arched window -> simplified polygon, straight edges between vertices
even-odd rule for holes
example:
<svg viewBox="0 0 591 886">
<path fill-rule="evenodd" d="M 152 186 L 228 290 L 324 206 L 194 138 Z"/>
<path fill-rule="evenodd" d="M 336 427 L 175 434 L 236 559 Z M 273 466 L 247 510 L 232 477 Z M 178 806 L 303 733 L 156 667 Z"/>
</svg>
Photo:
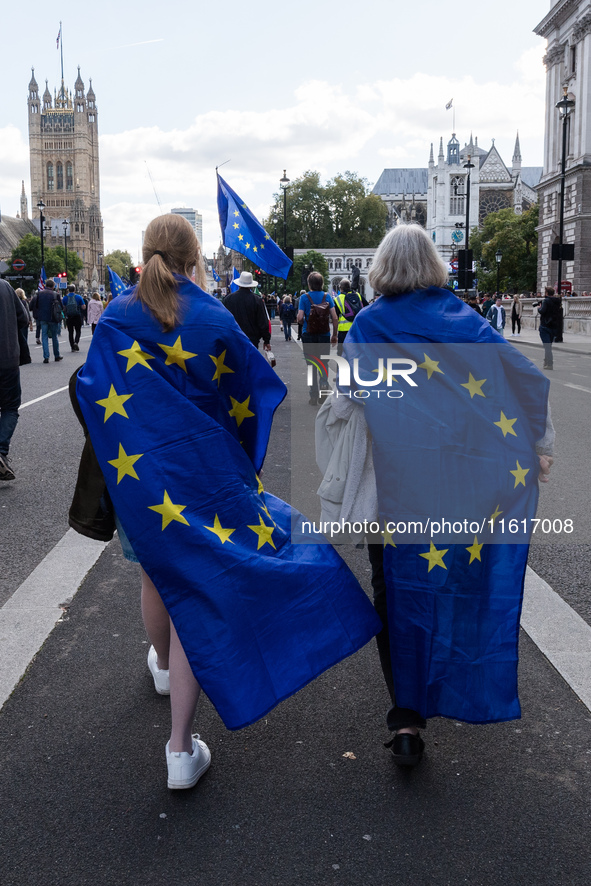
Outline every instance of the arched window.
<svg viewBox="0 0 591 886">
<path fill-rule="evenodd" d="M 80 229 L 81 234 L 84 234 L 85 232 L 85 227 L 84 223 L 81 223 L 81 227 L 80 225 L 81 231 Z"/>
<path fill-rule="evenodd" d="M 57 190 L 63 190 L 64 185 L 63 174 L 63 166 L 61 162 L 58 162 L 56 166 Z"/>
<path fill-rule="evenodd" d="M 367 258 L 366 261 L 366 268 L 370 268 L 371 266 L 372 260 L 371 258 Z"/>
<path fill-rule="evenodd" d="M 355 266 L 359 268 L 363 267 L 362 266 L 362 261 L 359 257 L 358 259 L 355 259 Z"/>
<path fill-rule="evenodd" d="M 342 268 L 342 263 L 340 259 L 336 259 L 338 260 L 335 260 L 335 270 L 341 270 Z"/>
<path fill-rule="evenodd" d="M 465 207 L 464 186 L 465 180 L 463 176 L 454 176 L 450 182 L 450 216 L 460 216 L 465 215 Z"/>
<path fill-rule="evenodd" d="M 53 163 L 49 162 L 47 165 L 47 190 L 54 190 L 54 170 Z"/>
<path fill-rule="evenodd" d="M 346 266 L 347 270 L 350 270 L 352 266 L 352 260 L 351 258 L 347 258 L 346 262 Z"/>
<path fill-rule="evenodd" d="M 79 226 L 78 222 L 76 222 L 74 228 L 75 232 L 79 232 Z"/>
<path fill-rule="evenodd" d="M 73 167 L 71 162 L 68 162 L 66 166 L 66 190 L 73 190 Z"/>
<path fill-rule="evenodd" d="M 333 260 L 331 259 L 329 259 L 328 266 L 329 266 L 329 270 L 333 270 Z"/>
</svg>

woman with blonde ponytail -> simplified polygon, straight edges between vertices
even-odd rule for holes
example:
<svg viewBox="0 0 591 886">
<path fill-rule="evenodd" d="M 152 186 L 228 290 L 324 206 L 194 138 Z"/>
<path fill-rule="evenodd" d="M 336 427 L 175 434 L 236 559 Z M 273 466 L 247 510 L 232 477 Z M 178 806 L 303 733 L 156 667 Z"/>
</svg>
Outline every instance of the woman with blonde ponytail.
<svg viewBox="0 0 591 886">
<path fill-rule="evenodd" d="M 192 728 L 201 685 L 230 730 L 251 724 L 326 669 L 367 642 L 380 625 L 366 596 L 332 547 L 291 543 L 293 512 L 289 505 L 265 493 L 259 477 L 266 452 L 274 411 L 286 395 L 285 385 L 240 329 L 230 312 L 206 291 L 201 251 L 192 226 L 181 216 L 170 214 L 153 219 L 145 231 L 142 269 L 138 286 L 112 300 L 97 326 L 86 364 L 78 375 L 76 394 L 113 505 L 124 556 L 141 564 L 143 620 L 151 643 L 147 661 L 157 694 L 170 695 L 172 727 L 166 750 L 169 789 L 192 788 L 210 765 L 210 751 Z"/>
</svg>

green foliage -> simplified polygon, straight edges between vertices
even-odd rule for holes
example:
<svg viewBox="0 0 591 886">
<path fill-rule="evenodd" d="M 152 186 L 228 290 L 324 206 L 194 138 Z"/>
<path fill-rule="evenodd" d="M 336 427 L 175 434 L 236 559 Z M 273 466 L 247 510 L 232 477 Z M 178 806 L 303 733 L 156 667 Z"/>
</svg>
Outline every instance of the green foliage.
<svg viewBox="0 0 591 886">
<path fill-rule="evenodd" d="M 377 246 L 386 232 L 387 208 L 378 196 L 371 194 L 368 181 L 349 171 L 336 176 L 323 187 L 318 171 L 307 171 L 304 175 L 292 182 L 287 191 L 286 211 L 287 245 L 297 248 L 356 248 Z M 282 194 L 275 194 L 275 202 L 264 226 L 278 244 L 283 245 L 284 203 Z"/>
<path fill-rule="evenodd" d="M 103 266 L 105 273 L 108 265 L 121 278 L 129 278 L 129 271 L 131 266 L 134 265 L 131 255 L 126 251 L 118 250 L 114 250 L 103 257 Z"/>
<path fill-rule="evenodd" d="M 27 291 L 30 292 L 36 289 L 41 271 L 41 242 L 39 237 L 33 234 L 26 234 L 12 252 L 10 262 L 18 258 L 23 260 L 26 266 L 23 274 L 34 276 L 34 281 L 28 281 Z M 64 246 L 59 245 L 55 248 L 45 247 L 44 252 L 44 263 L 47 277 L 51 277 L 66 271 L 65 251 Z M 83 266 L 83 262 L 74 250 L 68 250 L 67 258 L 68 268 L 68 280 L 73 281 Z"/>
<path fill-rule="evenodd" d="M 314 270 L 322 274 L 325 281 L 325 288 L 328 284 L 328 265 L 324 257 L 319 253 L 313 250 L 309 250 L 304 254 L 295 257 L 291 277 L 290 275 L 291 286 L 287 291 L 296 293 L 297 295 L 302 288 L 306 288 L 306 284 L 302 278 L 302 273 L 305 267 L 312 265 Z"/>
<path fill-rule="evenodd" d="M 471 234 L 470 245 L 473 250 L 475 260 L 480 263 L 477 276 L 479 291 L 495 292 L 497 284 L 497 266 L 494 254 L 499 250 L 503 253 L 500 268 L 500 290 L 504 292 L 537 292 L 537 246 L 538 204 L 518 216 L 512 208 L 500 210 L 487 216 L 481 231 L 474 230 Z"/>
</svg>

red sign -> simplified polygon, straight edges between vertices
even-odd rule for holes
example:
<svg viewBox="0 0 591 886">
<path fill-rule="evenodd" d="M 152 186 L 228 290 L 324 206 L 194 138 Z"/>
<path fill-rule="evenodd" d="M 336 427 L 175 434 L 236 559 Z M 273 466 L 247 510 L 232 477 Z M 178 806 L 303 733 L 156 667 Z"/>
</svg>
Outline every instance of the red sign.
<svg viewBox="0 0 591 886">
<path fill-rule="evenodd" d="M 450 266 L 451 266 L 453 272 L 457 272 L 458 271 L 459 263 L 457 259 L 455 259 L 450 262 Z"/>
<path fill-rule="evenodd" d="M 571 292 L 572 290 L 572 282 L 567 280 L 563 280 L 560 285 L 561 291 L 562 292 Z M 558 283 L 554 289 L 558 290 Z M 14 263 L 13 266 L 14 268 Z"/>
<path fill-rule="evenodd" d="M 22 271 L 25 267 L 25 262 L 21 259 L 15 259 L 12 264 L 13 269 L 16 271 Z"/>
</svg>

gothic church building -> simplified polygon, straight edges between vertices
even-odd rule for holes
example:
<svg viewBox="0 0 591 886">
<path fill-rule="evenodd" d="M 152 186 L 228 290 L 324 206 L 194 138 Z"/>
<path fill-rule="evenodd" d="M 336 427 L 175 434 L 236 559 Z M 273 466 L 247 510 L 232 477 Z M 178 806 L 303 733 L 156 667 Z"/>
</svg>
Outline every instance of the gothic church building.
<svg viewBox="0 0 591 886">
<path fill-rule="evenodd" d="M 39 200 L 45 204 L 45 245 L 53 247 L 64 244 L 64 223 L 67 219 L 68 250 L 75 250 L 84 264 L 79 285 L 89 288 L 96 285 L 103 252 L 103 226 L 100 210 L 99 156 L 98 141 L 98 114 L 92 80 L 87 93 L 79 69 L 73 93 L 65 88 L 63 80 L 53 99 L 47 85 L 42 98 L 33 71 L 28 90 L 28 110 L 32 211 L 34 216 Z"/>
</svg>

